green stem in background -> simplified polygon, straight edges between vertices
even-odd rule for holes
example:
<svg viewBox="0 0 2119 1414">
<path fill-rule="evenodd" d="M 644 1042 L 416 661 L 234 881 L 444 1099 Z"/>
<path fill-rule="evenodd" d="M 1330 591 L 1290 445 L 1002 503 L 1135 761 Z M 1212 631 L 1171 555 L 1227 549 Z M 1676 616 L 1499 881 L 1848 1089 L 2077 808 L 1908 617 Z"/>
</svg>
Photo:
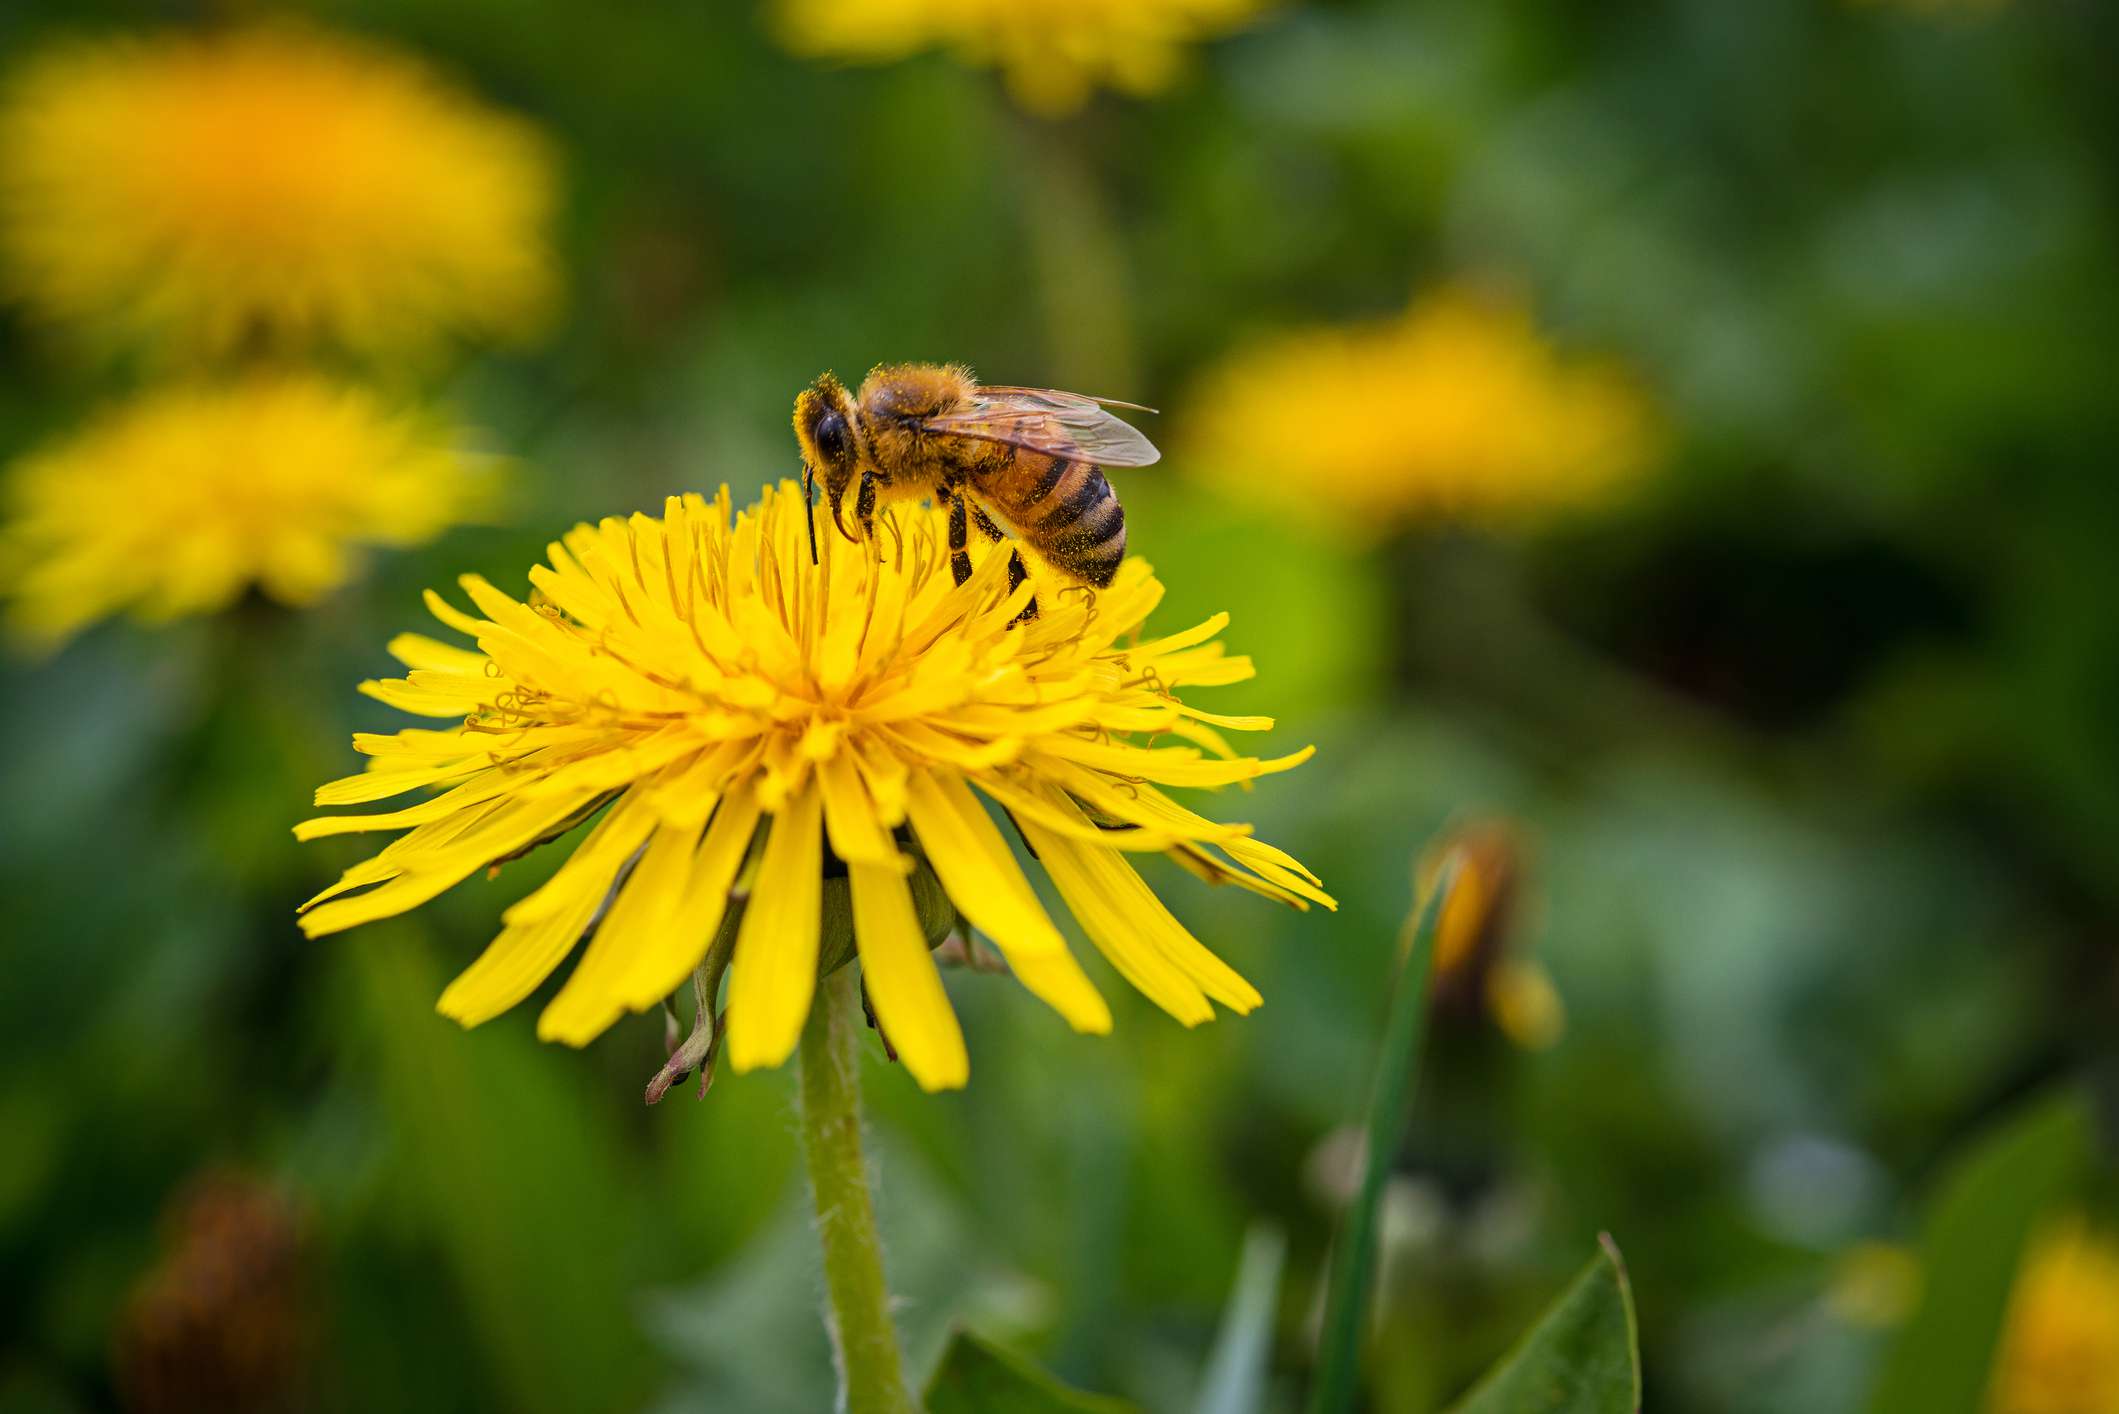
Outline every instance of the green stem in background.
<svg viewBox="0 0 2119 1414">
<path fill-rule="evenodd" d="M 1368 1324 L 1369 1297 L 1375 1262 L 1376 1231 L 1383 1190 L 1407 1126 L 1429 1008 L 1434 938 L 1442 904 L 1455 878 L 1455 858 L 1446 862 L 1428 896 L 1410 920 L 1364 1124 L 1365 1146 L 1361 1184 L 1332 1252 L 1317 1369 L 1307 1414 L 1341 1414 L 1351 1408 L 1359 1380 L 1361 1349 Z"/>
<path fill-rule="evenodd" d="M 891 1319 L 879 1237 L 862 1145 L 858 1076 L 861 1017 L 856 970 L 843 966 L 821 980 L 800 1045 L 799 1081 L 801 1133 L 822 1248 L 830 1330 L 841 1380 L 841 1408 L 852 1414 L 913 1414 L 915 1405 L 906 1388 L 896 1333 Z"/>
<path fill-rule="evenodd" d="M 1127 297 L 1127 256 L 1096 171 L 1081 157 L 1077 132 L 1040 122 L 1019 120 L 1012 124 L 1016 145 L 1024 155 L 1017 184 L 1027 247 L 1039 294 L 1054 384 L 1103 392 L 1110 388 L 1133 389 L 1113 396 L 1140 396 Z"/>
</svg>

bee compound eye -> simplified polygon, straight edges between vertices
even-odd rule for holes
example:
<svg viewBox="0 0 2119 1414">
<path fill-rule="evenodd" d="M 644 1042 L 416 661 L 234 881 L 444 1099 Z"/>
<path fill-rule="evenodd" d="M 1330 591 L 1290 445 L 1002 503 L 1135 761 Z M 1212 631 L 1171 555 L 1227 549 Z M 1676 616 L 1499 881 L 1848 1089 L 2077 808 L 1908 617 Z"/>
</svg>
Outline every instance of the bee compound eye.
<svg viewBox="0 0 2119 1414">
<path fill-rule="evenodd" d="M 818 451 L 825 460 L 836 462 L 844 459 L 848 449 L 848 431 L 844 418 L 836 413 L 830 413 L 818 421 L 813 434 Z"/>
</svg>

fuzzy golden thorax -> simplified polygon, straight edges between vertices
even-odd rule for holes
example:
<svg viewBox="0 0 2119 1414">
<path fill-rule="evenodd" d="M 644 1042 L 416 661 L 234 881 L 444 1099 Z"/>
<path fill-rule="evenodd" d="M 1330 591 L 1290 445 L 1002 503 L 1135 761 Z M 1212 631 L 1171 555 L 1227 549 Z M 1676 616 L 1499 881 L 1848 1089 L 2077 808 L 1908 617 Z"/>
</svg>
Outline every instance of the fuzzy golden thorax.
<svg viewBox="0 0 2119 1414">
<path fill-rule="evenodd" d="M 863 451 L 870 469 L 876 473 L 883 494 L 915 495 L 932 490 L 940 474 L 934 438 L 922 435 L 920 422 L 950 411 L 975 396 L 979 385 L 969 369 L 959 365 L 905 363 L 876 366 L 865 378 L 855 400 Z"/>
</svg>

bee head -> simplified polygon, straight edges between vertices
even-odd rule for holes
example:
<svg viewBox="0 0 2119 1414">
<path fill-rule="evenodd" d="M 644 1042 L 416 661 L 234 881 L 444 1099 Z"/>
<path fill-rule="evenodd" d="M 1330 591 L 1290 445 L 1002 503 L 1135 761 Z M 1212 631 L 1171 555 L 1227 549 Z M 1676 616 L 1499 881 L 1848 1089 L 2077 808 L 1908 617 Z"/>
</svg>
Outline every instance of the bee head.
<svg viewBox="0 0 2119 1414">
<path fill-rule="evenodd" d="M 797 397 L 792 422 L 806 465 L 815 470 L 822 480 L 829 500 L 841 498 L 858 468 L 859 446 L 853 398 L 834 376 L 826 372 Z"/>
</svg>

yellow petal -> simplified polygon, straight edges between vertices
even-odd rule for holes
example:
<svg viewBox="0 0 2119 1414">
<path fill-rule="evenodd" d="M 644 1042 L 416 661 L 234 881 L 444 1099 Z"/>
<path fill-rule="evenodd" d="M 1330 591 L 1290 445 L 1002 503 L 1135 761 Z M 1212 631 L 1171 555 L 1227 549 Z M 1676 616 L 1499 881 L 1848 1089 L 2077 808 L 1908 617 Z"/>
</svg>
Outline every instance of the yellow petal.
<svg viewBox="0 0 2119 1414">
<path fill-rule="evenodd" d="M 1306 747 L 1285 757 L 1265 759 L 1203 760 L 1194 748 L 1147 748 L 1062 735 L 1045 738 L 1039 745 L 1045 753 L 1118 776 L 1138 777 L 1168 785 L 1206 787 L 1233 784 L 1267 774 L 1288 770 L 1310 759 L 1315 747 Z"/>
<path fill-rule="evenodd" d="M 439 785 L 458 777 L 487 769 L 492 762 L 484 753 L 473 755 L 460 752 L 451 758 L 431 759 L 413 757 L 375 761 L 364 772 L 327 783 L 316 791 L 313 803 L 320 808 L 371 803 L 426 786 Z"/>
<path fill-rule="evenodd" d="M 899 1058 L 922 1088 L 930 1091 L 962 1087 L 968 1078 L 968 1057 L 961 1031 L 922 933 L 905 876 L 891 865 L 852 860 L 848 865 L 857 946 L 865 985 L 879 1022 Z"/>
<path fill-rule="evenodd" d="M 1110 852 L 1084 845 L 1027 819 L 1019 821 L 1025 836 L 1085 932 L 1110 963 L 1135 988 L 1187 1027 L 1212 1019 L 1212 1007 L 1198 985 L 1141 935 L 1132 918 L 1106 897 L 1090 858 Z"/>
<path fill-rule="evenodd" d="M 438 1005 L 441 1012 L 471 1027 L 513 1006 L 535 989 L 573 948 L 609 894 L 612 883 L 628 857 L 644 843 L 655 817 L 636 794 L 621 799 L 550 879 L 503 914 L 507 926 L 481 956 L 446 988 Z"/>
<path fill-rule="evenodd" d="M 593 802 L 593 792 L 531 801 L 507 800 L 491 810 L 475 806 L 450 818 L 424 825 L 389 845 L 377 858 L 347 871 L 339 882 L 305 905 L 300 927 L 312 938 L 399 913 L 432 899 L 479 868 L 526 845 Z M 349 888 L 381 879 L 392 881 L 368 892 L 345 898 L 333 897 Z"/>
<path fill-rule="evenodd" d="M 365 680 L 356 687 L 362 694 L 414 715 L 436 718 L 464 717 L 479 710 L 484 704 L 483 696 L 469 696 L 456 692 L 417 687 L 404 679 Z M 495 680 L 496 689 L 502 685 Z"/>
<path fill-rule="evenodd" d="M 466 864 L 460 871 L 405 874 L 393 870 L 379 858 L 349 868 L 339 882 L 307 903 L 298 923 L 306 937 L 315 938 L 407 911 L 440 895 L 478 867 L 477 861 Z M 333 898 L 333 894 L 370 882 L 379 886 L 346 898 Z"/>
<path fill-rule="evenodd" d="M 1319 887 L 1315 876 L 1286 853 L 1253 838 L 1219 841 L 1217 846 L 1240 865 L 1270 883 L 1336 912 L 1338 906 L 1335 898 Z"/>
<path fill-rule="evenodd" d="M 474 639 L 491 626 L 464 613 L 451 605 L 433 589 L 423 591 L 423 601 L 434 617 L 447 626 Z"/>
<path fill-rule="evenodd" d="M 582 895 L 592 895 L 592 902 L 600 902 L 628 857 L 645 843 L 657 821 L 639 792 L 629 792 L 619 798 L 562 865 L 545 883 L 506 909 L 502 917 L 508 923 L 528 923 L 566 909 Z"/>
<path fill-rule="evenodd" d="M 1178 804 L 1155 787 L 1142 782 L 1127 782 L 1122 790 L 1112 777 L 1056 761 L 1050 763 L 1052 779 L 1081 802 L 1116 820 L 1161 833 L 1174 840 L 1200 841 L 1242 838 L 1252 834 L 1252 827 L 1245 824 L 1222 824 L 1206 819 Z"/>
<path fill-rule="evenodd" d="M 712 813 L 733 767 L 747 748 L 743 743 L 725 742 L 699 751 L 692 760 L 668 774 L 650 789 L 650 801 L 667 824 L 697 830 Z"/>
<path fill-rule="evenodd" d="M 1111 1013 L 1049 919 L 990 817 L 960 778 L 918 772 L 909 779 L 907 801 L 912 825 L 940 882 L 963 916 L 997 945 L 1022 985 L 1053 1007 L 1078 1031 L 1102 1034 L 1111 1030 Z"/>
<path fill-rule="evenodd" d="M 407 829 L 444 818 L 460 810 L 485 803 L 515 788 L 521 779 L 499 771 L 488 771 L 477 778 L 414 806 L 392 811 L 360 815 L 325 816 L 301 822 L 294 827 L 295 838 L 305 841 L 341 833 Z"/>
<path fill-rule="evenodd" d="M 1181 703 L 1173 703 L 1175 710 L 1184 716 L 1197 722 L 1230 730 L 1251 731 L 1269 731 L 1275 726 L 1275 719 L 1269 716 L 1253 715 L 1231 715 L 1212 713 Z"/>
<path fill-rule="evenodd" d="M 792 1052 L 806 1020 L 814 988 L 818 956 L 821 903 L 821 808 L 819 792 L 808 788 L 787 802 L 775 816 L 739 931 L 729 981 L 728 1057 L 737 1072 L 779 1064 Z"/>
<path fill-rule="evenodd" d="M 634 1011 L 644 1010 L 673 992 L 697 963 L 723 923 L 731 889 L 752 842 L 761 811 L 755 795 L 746 782 L 731 789 L 716 812 L 687 867 L 688 881 L 683 895 L 659 935 L 643 937 L 631 955 L 631 963 L 617 989 L 620 1000 Z"/>
<path fill-rule="evenodd" d="M 471 675 L 484 675 L 490 663 L 484 654 L 447 644 L 427 636 L 408 632 L 392 637 L 385 650 L 409 668 L 461 673 Z"/>
<path fill-rule="evenodd" d="M 1162 661 L 1156 668 L 1166 690 L 1189 686 L 1223 686 L 1248 680 L 1255 675 L 1255 666 L 1249 656 L 1229 656 L 1222 653 L 1220 644 L 1211 644 Z"/>
<path fill-rule="evenodd" d="M 394 733 L 354 733 L 353 743 L 356 750 L 368 755 L 382 757 L 411 757 L 423 760 L 485 754 L 486 743 L 468 736 L 460 728 L 436 729 L 406 728 Z M 384 763 L 371 763 L 371 769 L 379 769 Z"/>
<path fill-rule="evenodd" d="M 841 860 L 882 864 L 908 873 L 909 865 L 879 821 L 879 812 L 871 799 L 850 753 L 842 750 L 817 764 L 817 777 L 823 804 L 825 824 L 833 850 Z"/>
<path fill-rule="evenodd" d="M 1084 875 L 1088 891 L 1094 892 L 1098 906 L 1116 913 L 1129 926 L 1131 936 L 1156 950 L 1209 996 L 1239 1012 L 1248 1012 L 1262 1001 L 1256 989 L 1190 934 L 1117 851 L 1069 844 L 1075 851 L 1073 867 Z M 1063 794 L 1055 789 L 1047 791 L 1047 798 L 1057 809 L 1076 810 Z M 1080 918 L 1080 905 L 1071 893 L 1068 900 Z"/>
<path fill-rule="evenodd" d="M 1172 846 L 1167 855 L 1172 861 L 1209 884 L 1236 886 L 1305 912 L 1310 903 L 1301 896 L 1235 866 L 1223 859 L 1210 854 L 1204 846 L 1182 841 Z"/>
<path fill-rule="evenodd" d="M 1229 625 L 1230 616 L 1226 611 L 1222 611 L 1189 629 L 1158 639 L 1145 642 L 1128 651 L 1128 657 L 1150 658 L 1173 653 L 1202 644 L 1213 638 Z"/>
<path fill-rule="evenodd" d="M 1035 821 L 1043 828 L 1098 847 L 1159 853 L 1173 846 L 1172 836 L 1164 831 L 1130 827 L 1107 829 L 1087 821 L 1077 810 L 1058 811 L 1043 796 L 1018 786 L 995 774 L 975 776 L 979 788 L 1010 813 L 1020 825 Z"/>
<path fill-rule="evenodd" d="M 665 922 L 682 898 L 699 829 L 664 826 L 656 830 L 569 979 L 540 1017 L 537 1030 L 541 1039 L 556 1039 L 578 1047 L 593 1039 L 619 1017 L 625 1008 L 613 985 L 630 966 L 630 954 L 666 936 Z M 697 945 L 703 955 L 706 939 Z"/>
<path fill-rule="evenodd" d="M 572 948 L 590 922 L 601 897 L 585 893 L 562 910 L 527 923 L 509 924 L 478 958 L 444 990 L 436 1009 L 467 1027 L 477 1025 L 510 1008 L 536 988 Z"/>
<path fill-rule="evenodd" d="M 885 828 L 892 829 L 905 822 L 907 767 L 894 755 L 857 739 L 853 742 L 860 774 Z"/>
</svg>

